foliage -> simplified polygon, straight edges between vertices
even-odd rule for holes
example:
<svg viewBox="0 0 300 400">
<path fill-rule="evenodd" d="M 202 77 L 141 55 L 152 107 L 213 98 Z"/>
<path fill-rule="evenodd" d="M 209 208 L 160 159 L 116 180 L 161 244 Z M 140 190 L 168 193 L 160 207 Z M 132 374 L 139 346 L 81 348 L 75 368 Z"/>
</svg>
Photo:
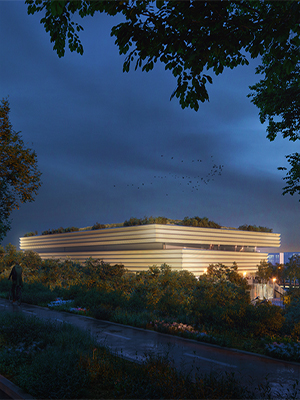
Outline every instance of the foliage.
<svg viewBox="0 0 300 400">
<path fill-rule="evenodd" d="M 132 217 L 128 220 L 125 220 L 124 223 L 107 224 L 103 224 L 97 223 L 90 227 L 81 228 L 71 227 L 67 228 L 49 229 L 42 232 L 42 235 L 55 234 L 69 232 L 103 229 L 117 227 L 137 226 L 141 225 L 154 224 L 164 224 L 162 225 L 171 224 L 181 226 L 188 226 L 210 228 L 215 228 L 220 229 L 223 227 L 221 225 L 215 222 L 210 220 L 206 217 L 201 218 L 197 216 L 191 218 L 187 216 L 182 220 L 178 219 L 172 219 L 165 217 L 161 216 L 155 217 L 150 216 L 150 217 L 145 216 L 144 218 L 138 218 Z M 246 230 L 260 232 L 272 232 L 272 229 L 260 226 L 258 227 L 244 224 L 244 225 L 239 227 L 238 230 Z M 33 232 L 29 232 L 23 236 L 26 237 L 37 235 L 37 231 Z M 235 229 L 234 227 L 229 229 Z"/>
<path fill-rule="evenodd" d="M 246 278 L 242 277 L 242 276 L 238 271 L 238 267 L 236 263 L 234 262 L 232 266 L 230 267 L 224 265 L 220 263 L 216 264 L 210 264 L 208 268 L 207 269 L 206 275 L 208 279 L 215 281 L 223 280 L 227 280 L 237 285 L 238 286 L 243 287 L 245 291 L 249 289 L 249 286 Z"/>
<path fill-rule="evenodd" d="M 155 266 L 150 267 L 148 271 L 142 272 L 137 274 L 136 279 L 132 281 L 133 286 L 129 295 L 128 301 L 130 308 L 136 311 L 142 311 L 144 310 L 155 311 L 163 315 L 174 315 L 188 312 L 191 293 L 196 282 L 196 278 L 193 274 L 186 271 L 172 271 L 168 265 L 164 264 L 160 267 Z"/>
<path fill-rule="evenodd" d="M 254 387 L 249 390 L 232 374 L 211 373 L 205 374 L 196 373 L 195 377 L 177 370 L 172 364 L 172 360 L 165 354 L 157 356 L 148 356 L 144 363 L 138 363 L 130 362 L 111 353 L 106 347 L 97 345 L 94 340 L 88 333 L 69 324 L 60 324 L 49 321 L 45 322 L 35 317 L 29 317 L 20 313 L 14 314 L 2 312 L 0 316 L 0 372 L 24 390 L 36 398 L 118 398 L 122 399 L 177 398 L 197 399 L 201 398 L 218 399 L 247 399 L 268 398 L 263 394 L 267 387 Z M 292 396 L 288 398 L 297 398 Z"/>
<path fill-rule="evenodd" d="M 244 287 L 224 279 L 213 280 L 204 275 L 200 277 L 195 287 L 191 302 L 191 309 L 193 314 L 196 318 L 197 324 L 212 326 L 217 329 L 222 329 L 225 327 L 235 327 L 235 329 L 243 329 L 244 322 L 247 306 L 249 305 L 250 299 L 249 293 L 246 292 Z"/>
<path fill-rule="evenodd" d="M 24 237 L 30 237 L 38 235 L 38 232 L 36 231 L 32 232 L 28 232 L 24 234 Z"/>
<path fill-rule="evenodd" d="M 98 259 L 94 259 L 91 257 L 85 261 L 85 266 L 82 270 L 83 278 L 87 276 L 91 287 L 96 286 L 103 281 L 105 282 L 110 281 L 118 280 L 125 274 L 126 270 L 122 264 L 116 264 L 113 266 Z"/>
<path fill-rule="evenodd" d="M 123 226 L 134 226 L 138 225 L 155 224 L 167 224 L 168 219 L 165 217 L 157 217 L 155 218 L 151 216 L 149 218 L 145 216 L 143 219 L 134 218 L 132 217 L 124 222 Z"/>
<path fill-rule="evenodd" d="M 182 222 L 182 225 L 187 226 L 203 227 L 210 228 L 220 228 L 222 227 L 218 224 L 214 222 L 209 220 L 206 217 L 202 218 L 196 216 L 193 218 L 185 217 Z"/>
<path fill-rule="evenodd" d="M 28 318 L 21 313 L 17 314 L 1 313 L 0 319 L 1 333 L 1 341 L 7 345 L 0 350 L 0 372 L 7 376 L 26 391 L 37 398 L 74 398 L 83 394 L 83 387 L 88 383 L 89 377 L 87 372 L 80 365 L 80 356 L 88 353 L 95 344 L 89 334 L 68 324 L 56 324 L 50 321 L 44 322 L 36 318 Z"/>
<path fill-rule="evenodd" d="M 273 267 L 272 263 L 268 262 L 265 260 L 261 260 L 259 265 L 257 266 L 258 268 L 256 275 L 259 279 L 265 283 L 269 281 L 269 280 L 273 275 Z"/>
<path fill-rule="evenodd" d="M 22 262 L 22 252 L 18 252 L 15 246 L 11 244 L 7 244 L 4 249 L 2 248 L 0 262 L 0 273 L 7 271 L 11 272 L 10 271 L 12 267 L 14 264 Z"/>
<path fill-rule="evenodd" d="M 98 223 L 96 223 L 92 226 L 92 230 L 105 229 L 106 227 L 106 225 L 102 224 L 101 224 L 97 222 Z"/>
<path fill-rule="evenodd" d="M 289 289 L 288 296 L 288 301 L 286 301 L 284 314 L 285 318 L 285 325 L 284 327 L 287 333 L 297 338 L 300 338 L 300 288 L 293 288 Z"/>
<path fill-rule="evenodd" d="M 170 70 L 177 79 L 177 87 L 172 96 L 178 97 L 183 108 L 188 106 L 197 110 L 199 101 L 208 101 L 206 83 L 212 83 L 212 77 L 205 72 L 210 69 L 216 74 L 222 73 L 225 68 L 232 68 L 249 63 L 244 49 L 253 59 L 266 53 L 275 55 L 278 47 L 286 45 L 286 51 L 290 48 L 288 40 L 290 30 L 298 34 L 297 17 L 291 18 L 291 4 L 273 6 L 272 2 L 250 4 L 249 2 L 229 3 L 210 3 L 193 1 L 176 3 L 169 1 L 156 2 L 157 8 L 153 7 L 154 1 L 110 2 L 64 2 L 50 3 L 46 1 L 27 0 L 29 15 L 41 11 L 45 14 L 41 22 L 49 34 L 59 58 L 64 56 L 67 37 L 70 50 L 83 54 L 83 48 L 78 35 L 83 28 L 72 20 L 72 16 L 78 13 L 82 18 L 92 15 L 96 12 L 103 12 L 109 15 L 123 14 L 126 21 L 112 28 L 111 35 L 115 36 L 121 54 L 127 54 L 124 64 L 123 70 L 128 72 L 131 64 L 135 59 L 135 67 L 147 71 L 152 70 L 155 63 L 159 61 L 165 64 L 165 69 Z M 290 60 L 284 65 L 283 74 L 294 67 Z M 297 14 L 299 8 L 294 5 L 293 12 Z M 270 22 L 273 29 L 270 34 Z"/>
<path fill-rule="evenodd" d="M 274 306 L 269 302 L 259 302 L 254 305 L 251 304 L 247 306 L 245 317 L 245 325 L 247 328 L 248 332 L 257 337 L 262 337 L 270 335 L 280 334 L 285 320 L 282 309 L 278 306 Z"/>
<path fill-rule="evenodd" d="M 6 297 L 11 283 L 7 279 L 11 264 L 21 259 L 24 277 L 23 300 L 28 303 L 45 306 L 59 297 L 72 300 L 72 307 L 86 308 L 86 314 L 97 318 L 179 335 L 201 341 L 227 346 L 234 346 L 248 350 L 262 351 L 259 342 L 254 341 L 269 335 L 289 334 L 298 339 L 300 333 L 299 314 L 299 291 L 295 289 L 290 293 L 291 301 L 284 311 L 268 303 L 259 303 L 255 306 L 250 303 L 248 281 L 239 274 L 237 265 L 227 266 L 222 264 L 210 265 L 206 273 L 198 279 L 191 273 L 184 271 L 174 271 L 168 265 L 152 266 L 148 270 L 136 274 L 128 272 L 122 265 L 110 265 L 100 260 L 89 258 L 84 265 L 70 260 L 43 260 L 34 252 L 18 252 L 14 246 L 8 244 L 1 254 L 0 292 L 2 297 Z M 60 309 L 70 310 L 70 302 Z"/>
<path fill-rule="evenodd" d="M 287 185 L 283 188 L 283 195 L 288 194 L 294 195 L 294 193 L 296 193 L 300 194 L 300 154 L 296 152 L 290 155 L 287 155 L 286 158 L 288 162 L 291 166 L 291 168 L 287 174 L 283 179 L 285 180 Z M 280 167 L 277 169 L 282 170 L 287 170 L 287 168 L 285 167 Z"/>
<path fill-rule="evenodd" d="M 273 273 L 272 271 L 272 276 L 276 278 L 277 282 L 279 283 L 283 282 L 284 283 L 286 276 L 285 271 L 286 273 L 285 266 L 286 265 L 277 263 L 274 265 L 272 265 Z"/>
<path fill-rule="evenodd" d="M 150 0 L 123 2 L 66 1 L 26 0 L 28 7 L 28 15 L 43 11 L 44 16 L 41 21 L 54 44 L 53 48 L 61 58 L 65 53 L 66 39 L 70 50 L 83 54 L 83 48 L 79 36 L 82 26 L 73 21 L 73 16 L 78 15 L 82 18 L 92 16 L 97 12 L 113 15 L 122 14 L 125 20 L 112 28 L 111 35 L 115 37 L 120 54 L 126 55 L 123 66 L 123 71 L 128 72 L 132 64 L 146 72 L 152 70 L 157 62 L 163 63 L 166 70 L 170 70 L 178 82 L 170 98 L 177 97 L 182 108 L 189 107 L 197 111 L 201 102 L 209 101 L 207 85 L 213 83 L 211 71 L 215 75 L 221 74 L 225 69 L 249 64 L 249 59 L 259 59 L 260 65 L 255 69 L 261 78 L 259 82 L 249 87 L 251 91 L 248 96 L 259 109 L 260 122 L 268 122 L 267 137 L 272 141 L 279 133 L 293 141 L 298 140 L 300 127 L 299 112 L 300 31 L 299 27 L 300 3 L 292 1 L 279 2 L 269 1 L 212 2 L 192 1 L 177 2 L 171 1 L 158 1 Z M 292 167 L 287 176 L 288 184 L 284 189 L 284 193 L 299 192 L 299 157 L 296 153 L 288 157 Z"/>
<path fill-rule="evenodd" d="M 64 228 L 61 227 L 57 229 L 47 230 L 42 232 L 42 235 L 46 235 L 53 234 L 61 233 L 74 232 L 79 231 L 79 228 L 75 227 L 72 227 Z"/>
<path fill-rule="evenodd" d="M 57 288 L 51 289 L 49 287 L 42 284 L 38 282 L 33 282 L 31 283 L 24 283 L 22 291 L 22 302 L 30 304 L 37 304 L 41 306 L 45 306 L 52 301 L 53 301 L 59 296 L 59 292 Z"/>
<path fill-rule="evenodd" d="M 296 254 L 289 258 L 289 262 L 286 265 L 285 275 L 291 280 L 289 281 L 294 281 L 294 284 L 296 279 L 300 280 L 300 255 Z"/>
<path fill-rule="evenodd" d="M 141 328 L 149 328 L 149 321 L 154 318 L 153 317 L 153 313 L 152 313 L 148 311 L 137 312 L 137 311 L 134 312 L 129 309 L 125 310 L 119 307 L 114 311 L 112 312 L 110 317 L 109 320 L 110 320 L 117 323 L 128 325 Z"/>
<path fill-rule="evenodd" d="M 7 99 L 2 99 L 0 103 L 0 242 L 2 241 L 7 232 L 10 228 L 9 216 L 14 209 L 19 209 L 20 203 L 30 202 L 34 200 L 34 197 L 37 193 L 38 189 L 41 184 L 40 179 L 41 174 L 37 167 L 37 158 L 36 154 L 33 150 L 26 148 L 19 132 L 15 132 L 9 119 L 10 107 Z"/>
<path fill-rule="evenodd" d="M 124 226 L 146 225 L 147 224 L 160 224 L 175 223 L 176 225 L 191 226 L 199 227 L 216 228 L 221 228 L 221 226 L 213 221 L 209 221 L 207 217 L 201 218 L 197 216 L 193 218 L 186 217 L 182 220 L 172 220 L 165 217 L 149 217 L 149 218 L 145 216 L 143 219 L 133 218 L 133 217 L 128 220 L 124 221 Z"/>
<path fill-rule="evenodd" d="M 1 242 L 11 228 L 11 222 L 9 219 L 10 211 L 9 206 L 10 200 L 10 196 L 7 183 L 1 181 L 0 186 L 0 242 Z"/>
<path fill-rule="evenodd" d="M 198 374 L 194 382 L 189 375 L 178 372 L 172 364 L 172 361 L 165 355 L 155 357 L 150 355 L 143 364 L 131 363 L 114 356 L 110 354 L 108 350 L 101 348 L 96 348 L 93 352 L 93 356 L 82 357 L 82 364 L 90 373 L 92 380 L 95 384 L 93 392 L 93 398 L 151 399 L 160 398 L 160 399 L 179 398 L 187 398 L 191 399 L 208 398 L 212 399 L 216 398 L 255 398 L 254 392 L 249 392 L 233 375 L 227 374 L 216 374 L 202 375 Z"/>
<path fill-rule="evenodd" d="M 260 232 L 267 232 L 271 233 L 272 231 L 272 229 L 270 228 L 259 226 L 258 227 L 255 225 L 249 225 L 245 224 L 238 227 L 239 230 L 249 231 Z"/>
<path fill-rule="evenodd" d="M 267 343 L 265 349 L 266 347 L 266 350 L 267 354 L 275 358 L 291 361 L 294 361 L 298 362 L 300 357 L 300 345 L 299 343 L 291 342 L 284 343 L 280 342 L 281 343 L 274 341 L 271 343 Z"/>
</svg>

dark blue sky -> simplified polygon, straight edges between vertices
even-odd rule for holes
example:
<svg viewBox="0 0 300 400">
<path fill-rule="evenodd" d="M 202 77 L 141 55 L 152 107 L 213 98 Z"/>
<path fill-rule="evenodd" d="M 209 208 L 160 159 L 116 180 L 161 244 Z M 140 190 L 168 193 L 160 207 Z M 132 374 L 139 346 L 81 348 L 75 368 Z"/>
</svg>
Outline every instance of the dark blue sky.
<svg viewBox="0 0 300 400">
<path fill-rule="evenodd" d="M 180 108 L 177 99 L 168 100 L 176 85 L 175 78 L 158 63 L 150 73 L 138 71 L 122 72 L 123 59 L 110 36 L 110 29 L 121 19 L 99 14 L 82 21 L 85 31 L 80 35 L 85 49 L 83 56 L 67 51 L 64 58 L 59 59 L 53 49 L 48 35 L 39 22 L 41 15 L 28 16 L 24 1 L 0 1 L 1 73 L 1 97 L 9 97 L 12 123 L 15 131 L 21 131 L 24 142 L 36 150 L 43 183 L 35 202 L 23 205 L 13 213 L 12 228 L 3 244 L 11 243 L 18 246 L 18 238 L 27 232 L 70 226 L 84 227 L 99 223 L 122 222 L 130 217 L 159 216 L 182 219 L 186 216 L 205 216 L 224 226 L 237 227 L 245 223 L 266 226 L 283 235 L 281 251 L 300 250 L 299 200 L 297 196 L 282 195 L 284 173 L 276 168 L 286 165 L 285 155 L 299 150 L 299 145 L 279 138 L 272 142 L 266 139 L 265 126 L 260 124 L 257 109 L 246 96 L 249 92 L 248 87 L 259 79 L 255 74 L 255 62 L 251 61 L 250 66 L 229 70 L 217 77 L 209 88 L 210 102 L 201 105 L 198 112 Z M 221 176 L 217 174 L 205 184 L 214 165 L 224 165 Z"/>
</svg>

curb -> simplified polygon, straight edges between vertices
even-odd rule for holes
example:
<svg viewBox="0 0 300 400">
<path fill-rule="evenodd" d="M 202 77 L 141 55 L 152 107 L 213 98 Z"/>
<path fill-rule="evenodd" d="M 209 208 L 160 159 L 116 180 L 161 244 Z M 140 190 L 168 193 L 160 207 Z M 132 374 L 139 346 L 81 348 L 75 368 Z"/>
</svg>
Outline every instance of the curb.
<svg viewBox="0 0 300 400">
<path fill-rule="evenodd" d="M 0 399 L 9 399 L 34 400 L 34 398 L 30 395 L 24 392 L 23 390 L 7 379 L 4 376 L 0 375 Z"/>
</svg>

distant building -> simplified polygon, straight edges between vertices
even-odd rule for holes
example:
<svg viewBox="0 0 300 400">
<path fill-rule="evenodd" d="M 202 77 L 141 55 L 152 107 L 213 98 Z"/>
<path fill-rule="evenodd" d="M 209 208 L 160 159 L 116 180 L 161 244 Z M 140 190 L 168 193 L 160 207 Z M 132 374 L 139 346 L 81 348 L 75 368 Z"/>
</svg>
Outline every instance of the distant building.
<svg viewBox="0 0 300 400">
<path fill-rule="evenodd" d="M 144 225 L 94 230 L 26 237 L 20 238 L 20 249 L 25 250 L 31 250 L 36 252 L 44 259 L 49 258 L 70 259 L 82 262 L 91 257 L 100 259 L 111 264 L 122 264 L 128 269 L 135 272 L 146 270 L 153 265 L 169 264 L 172 269 L 189 271 L 198 276 L 205 272 L 206 268 L 211 264 L 221 263 L 230 266 L 236 261 L 240 272 L 251 273 L 256 271 L 261 260 L 267 260 L 268 254 L 259 252 L 258 247 L 280 247 L 280 234 L 276 233 L 256 232 L 231 229 L 219 229 L 172 225 L 150 224 Z"/>
<path fill-rule="evenodd" d="M 276 263 L 281 264 L 286 264 L 288 263 L 290 258 L 294 255 L 300 255 L 300 252 L 284 252 L 280 253 L 269 253 L 268 256 L 268 262 L 272 263 L 274 266 Z"/>
</svg>

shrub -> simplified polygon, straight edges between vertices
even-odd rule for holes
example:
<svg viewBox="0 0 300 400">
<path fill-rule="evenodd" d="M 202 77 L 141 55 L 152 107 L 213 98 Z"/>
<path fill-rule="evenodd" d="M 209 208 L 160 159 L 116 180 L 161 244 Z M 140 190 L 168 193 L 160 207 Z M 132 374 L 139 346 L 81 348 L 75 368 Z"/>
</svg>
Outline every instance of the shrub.
<svg viewBox="0 0 300 400">
<path fill-rule="evenodd" d="M 214 222 L 209 220 L 206 217 L 202 218 L 196 216 L 196 217 L 193 218 L 185 217 L 182 222 L 182 225 L 187 226 L 201 227 L 212 228 L 220 228 L 222 227 L 218 224 Z"/>
<path fill-rule="evenodd" d="M 291 291 L 290 299 L 290 303 L 286 306 L 284 313 L 285 318 L 284 329 L 285 327 L 287 333 L 291 334 L 292 333 L 296 336 L 300 336 L 299 324 L 300 318 L 300 305 L 299 290 L 293 290 L 295 291 Z"/>
<path fill-rule="evenodd" d="M 238 227 L 238 230 L 250 231 L 261 232 L 267 232 L 272 233 L 273 230 L 270 228 L 259 226 L 258 227 L 255 225 L 249 225 L 245 224 Z"/>
<path fill-rule="evenodd" d="M 85 266 L 82 270 L 82 278 L 86 285 L 90 286 L 89 287 L 101 285 L 101 281 L 116 281 L 124 275 L 126 271 L 124 265 L 120 264 L 111 265 L 108 263 L 106 263 L 99 259 L 94 259 L 91 257 L 85 261 Z"/>
<path fill-rule="evenodd" d="M 143 219 L 140 219 L 131 217 L 128 221 L 126 220 L 123 225 L 126 226 L 133 226 L 151 224 L 167 224 L 168 220 L 168 218 L 159 216 L 155 218 L 151 216 L 149 218 L 145 216 Z"/>
<path fill-rule="evenodd" d="M 226 280 L 211 281 L 204 277 L 203 277 L 196 285 L 191 302 L 191 312 L 198 324 L 207 324 L 214 327 L 216 330 L 227 328 L 243 329 L 246 310 L 249 303 L 249 294 L 245 292 L 244 288 Z"/>
<path fill-rule="evenodd" d="M 24 237 L 30 237 L 38 235 L 38 232 L 36 231 L 34 232 L 28 232 L 24 234 Z"/>
<path fill-rule="evenodd" d="M 96 223 L 92 226 L 92 230 L 105 229 L 106 227 L 106 226 L 97 222 L 98 223 Z"/>
<path fill-rule="evenodd" d="M 23 274 L 25 278 L 37 274 L 43 262 L 39 254 L 35 252 L 30 250 L 27 250 L 23 252 L 22 263 Z"/>
<path fill-rule="evenodd" d="M 26 282 L 23 286 L 22 295 L 22 301 L 25 303 L 31 304 L 35 304 L 43 306 L 47 305 L 50 302 L 55 300 L 59 295 L 59 293 L 52 290 L 48 287 L 39 282 L 35 282 L 27 285 Z"/>
<path fill-rule="evenodd" d="M 126 219 L 124 222 L 124 226 L 131 226 L 142 225 L 141 219 L 139 219 L 131 217 L 128 221 Z"/>
<path fill-rule="evenodd" d="M 255 306 L 251 304 L 247 306 L 245 322 L 244 323 L 248 330 L 253 336 L 260 337 L 275 335 L 279 335 L 283 327 L 284 321 L 283 311 L 280 307 L 272 305 L 270 302 L 265 303 L 263 302 L 258 302 Z"/>
<path fill-rule="evenodd" d="M 294 361 L 298 362 L 300 357 L 300 344 L 297 342 L 282 342 L 274 341 L 274 340 L 270 343 L 266 343 L 265 346 L 266 353 L 271 356 L 277 358 L 290 361 Z"/>
<path fill-rule="evenodd" d="M 147 311 L 139 312 L 132 312 L 118 308 L 111 314 L 110 319 L 111 321 L 119 323 L 136 327 L 145 328 L 149 326 L 149 322 L 153 318 L 153 314 Z"/>
<path fill-rule="evenodd" d="M 181 313 L 187 313 L 189 309 L 189 303 L 193 288 L 197 281 L 194 275 L 186 271 L 172 271 L 168 265 L 164 264 L 161 267 L 153 266 L 147 271 L 137 274 L 135 278 L 132 282 L 132 289 L 128 297 L 129 297 L 128 303 L 131 309 L 139 312 L 144 310 L 155 311 L 163 315 L 177 315 Z"/>
<path fill-rule="evenodd" d="M 55 234 L 62 233 L 72 232 L 79 231 L 79 228 L 75 227 L 72 227 L 64 228 L 61 227 L 57 229 L 51 229 L 43 231 L 42 234 L 43 235 Z"/>
</svg>

